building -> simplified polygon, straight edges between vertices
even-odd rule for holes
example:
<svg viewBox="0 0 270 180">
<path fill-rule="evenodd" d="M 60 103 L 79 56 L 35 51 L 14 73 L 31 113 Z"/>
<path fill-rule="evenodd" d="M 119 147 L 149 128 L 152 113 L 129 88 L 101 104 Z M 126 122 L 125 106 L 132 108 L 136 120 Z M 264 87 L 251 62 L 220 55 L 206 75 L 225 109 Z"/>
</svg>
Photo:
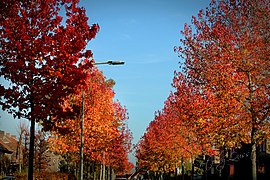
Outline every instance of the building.
<svg viewBox="0 0 270 180">
<path fill-rule="evenodd" d="M 5 174 L 9 174 L 15 172 L 19 165 L 19 161 L 22 162 L 22 153 L 18 153 L 18 140 L 17 140 L 15 135 L 12 135 L 1 130 L 0 131 L 0 163 L 1 161 L 0 168 L 0 172 Z"/>
</svg>

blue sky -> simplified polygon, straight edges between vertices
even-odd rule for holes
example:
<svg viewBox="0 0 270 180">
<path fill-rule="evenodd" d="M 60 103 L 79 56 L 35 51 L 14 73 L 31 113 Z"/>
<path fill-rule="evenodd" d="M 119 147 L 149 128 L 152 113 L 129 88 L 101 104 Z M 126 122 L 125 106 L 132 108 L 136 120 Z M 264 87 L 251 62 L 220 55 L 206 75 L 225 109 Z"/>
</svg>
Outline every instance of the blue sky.
<svg viewBox="0 0 270 180">
<path fill-rule="evenodd" d="M 154 117 L 154 112 L 163 108 L 163 104 L 169 94 L 174 73 L 175 70 L 179 70 L 178 62 L 181 60 L 173 50 L 174 46 L 180 45 L 179 41 L 181 36 L 180 32 L 183 28 L 185 22 L 190 23 L 192 15 L 197 15 L 199 10 L 208 6 L 210 0 L 115 0 L 111 1 L 107 0 L 97 0 L 95 1 L 83 0 L 81 4 L 86 8 L 90 24 L 97 23 L 100 25 L 100 31 L 94 40 L 90 42 L 88 47 L 93 51 L 96 62 L 111 60 L 123 60 L 126 64 L 123 66 L 99 66 L 107 78 L 111 78 L 115 80 L 116 84 L 114 88 L 116 94 L 116 98 L 120 101 L 122 105 L 125 105 L 129 113 L 129 118 L 128 123 L 134 137 L 134 142 L 136 144 L 145 131 L 149 123 Z"/>
<path fill-rule="evenodd" d="M 174 46 L 180 46 L 179 40 L 181 37 L 180 30 L 184 28 L 184 23 L 190 23 L 192 15 L 197 15 L 198 11 L 208 6 L 210 0 L 81 0 L 81 5 L 85 6 L 89 20 L 89 24 L 98 23 L 101 28 L 95 39 L 90 42 L 87 48 L 93 51 L 96 62 L 101 62 L 109 60 L 120 60 L 125 61 L 125 66 L 116 66 L 100 65 L 99 67 L 107 78 L 111 78 L 115 80 L 116 84 L 114 88 L 116 94 L 116 98 L 127 108 L 129 115 L 128 125 L 132 132 L 134 138 L 133 143 L 137 143 L 145 131 L 149 123 L 154 117 L 154 112 L 163 108 L 163 104 L 172 89 L 171 87 L 174 71 L 179 69 L 178 62 L 181 60 L 173 50 Z M 14 119 L 0 110 L 0 129 L 3 129 L 11 133 L 16 134 L 16 128 L 19 121 Z"/>
</svg>

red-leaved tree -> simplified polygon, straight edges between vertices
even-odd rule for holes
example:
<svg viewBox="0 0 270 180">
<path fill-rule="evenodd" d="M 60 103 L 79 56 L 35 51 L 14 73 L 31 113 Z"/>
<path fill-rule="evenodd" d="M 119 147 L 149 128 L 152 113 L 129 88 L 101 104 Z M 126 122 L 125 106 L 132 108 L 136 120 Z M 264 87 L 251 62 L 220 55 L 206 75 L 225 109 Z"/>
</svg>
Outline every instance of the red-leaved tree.
<svg viewBox="0 0 270 180">
<path fill-rule="evenodd" d="M 44 1 L 34 0 L 2 0 L 0 3 L 0 48 L 0 76 L 8 81 L 9 86 L 0 86 L 1 103 L 2 108 L 17 117 L 31 120 L 31 131 L 29 161 L 29 179 L 32 179 L 33 170 L 34 136 L 35 122 L 41 122 L 44 128 L 49 130 L 53 125 L 49 116 L 58 114 L 61 115 L 61 108 L 59 108 L 63 102 L 63 98 L 74 91 L 74 87 L 78 84 L 83 83 L 86 76 L 83 70 L 90 67 L 92 54 L 90 50 L 85 50 L 87 44 L 96 34 L 99 28 L 97 25 L 89 26 L 87 17 L 84 8 L 78 6 L 79 0 L 48 0 Z"/>
</svg>

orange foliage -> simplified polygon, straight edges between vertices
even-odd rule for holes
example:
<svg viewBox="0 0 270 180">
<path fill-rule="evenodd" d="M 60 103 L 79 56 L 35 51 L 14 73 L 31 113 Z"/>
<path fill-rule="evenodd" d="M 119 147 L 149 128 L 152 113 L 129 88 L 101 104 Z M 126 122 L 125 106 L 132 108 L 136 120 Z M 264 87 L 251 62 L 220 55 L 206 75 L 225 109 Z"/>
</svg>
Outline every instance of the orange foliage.
<svg viewBox="0 0 270 180">
<path fill-rule="evenodd" d="M 93 160 L 107 165 L 116 166 L 115 162 L 123 159 L 122 163 L 129 164 L 127 155 L 130 150 L 131 139 L 132 139 L 131 135 L 127 135 L 127 131 L 122 131 L 123 128 L 127 128 L 125 121 L 127 117 L 126 109 L 121 106 L 119 102 L 113 100 L 114 93 L 109 83 L 98 69 L 94 68 L 90 72 L 85 86 L 78 88 L 76 93 L 66 99 L 63 108 L 68 115 L 62 119 L 56 119 L 57 126 L 53 135 L 50 139 L 51 143 L 51 150 L 60 154 L 68 154 L 75 158 L 71 161 L 78 161 L 80 157 L 75 155 L 79 153 L 80 146 L 81 116 L 82 90 L 85 96 L 84 101 L 85 105 L 84 114 L 85 119 L 84 126 L 84 141 L 85 145 L 84 149 L 84 153 L 87 160 Z M 122 170 L 124 171 L 128 166 L 122 164 Z"/>
<path fill-rule="evenodd" d="M 186 24 L 182 33 L 184 39 L 180 40 L 183 46 L 174 48 L 184 60 L 183 67 L 180 73 L 176 73 L 173 83 L 174 90 L 165 102 L 164 107 L 150 124 L 146 132 L 137 146 L 137 156 L 140 167 L 146 167 L 151 170 L 159 170 L 165 166 L 170 167 L 177 166 L 178 161 L 193 158 L 200 154 L 214 154 L 212 148 L 239 148 L 242 143 L 250 143 L 253 148 L 251 155 L 253 170 L 253 178 L 256 177 L 256 145 L 270 135 L 269 107 L 270 103 L 270 93 L 269 89 L 270 75 L 270 55 L 269 34 L 270 30 L 269 21 L 270 6 L 268 0 L 240 1 L 227 0 L 223 1 L 212 1 L 209 8 L 200 11 L 197 17 L 192 18 L 193 27 Z"/>
</svg>

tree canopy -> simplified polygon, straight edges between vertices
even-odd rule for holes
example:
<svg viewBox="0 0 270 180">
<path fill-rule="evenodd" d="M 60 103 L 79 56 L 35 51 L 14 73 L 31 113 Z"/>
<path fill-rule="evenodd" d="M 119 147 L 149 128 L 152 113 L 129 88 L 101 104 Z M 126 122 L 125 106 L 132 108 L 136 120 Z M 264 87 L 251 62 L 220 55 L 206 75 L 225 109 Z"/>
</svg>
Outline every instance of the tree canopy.
<svg viewBox="0 0 270 180">
<path fill-rule="evenodd" d="M 156 151 L 155 146 L 179 147 L 177 142 L 181 142 L 181 146 L 188 146 L 180 154 L 183 156 L 190 151 L 192 155 L 196 156 L 208 153 L 207 148 L 214 147 L 217 149 L 225 148 L 229 149 L 236 148 L 240 148 L 242 144 L 250 144 L 252 147 L 251 155 L 252 169 L 252 177 L 256 180 L 256 146 L 260 144 L 263 140 L 269 137 L 270 131 L 269 127 L 270 123 L 269 115 L 270 95 L 269 89 L 270 76 L 269 45 L 270 25 L 268 20 L 270 4 L 268 0 L 252 0 L 254 1 L 242 0 L 238 1 L 232 0 L 226 0 L 222 1 L 212 1 L 209 7 L 199 12 L 197 16 L 192 16 L 192 25 L 185 24 L 184 30 L 180 32 L 184 37 L 180 39 L 181 45 L 173 50 L 182 58 L 180 72 L 176 73 L 173 83 L 174 90 L 164 104 L 164 108 L 149 126 L 148 130 L 141 140 L 138 146 L 138 154 L 139 162 L 145 162 L 144 156 L 151 165 L 156 164 L 161 154 L 165 152 L 164 148 L 148 157 L 147 153 L 148 149 L 151 144 L 150 150 Z M 155 140 L 164 131 L 164 139 Z M 175 137 L 184 138 L 175 142 L 170 137 Z M 164 155 L 163 164 L 172 158 L 167 158 Z M 172 148 L 168 148 L 171 156 L 173 153 Z M 155 158 L 151 158 L 154 154 Z M 193 147 L 195 143 L 196 148 Z"/>
</svg>

